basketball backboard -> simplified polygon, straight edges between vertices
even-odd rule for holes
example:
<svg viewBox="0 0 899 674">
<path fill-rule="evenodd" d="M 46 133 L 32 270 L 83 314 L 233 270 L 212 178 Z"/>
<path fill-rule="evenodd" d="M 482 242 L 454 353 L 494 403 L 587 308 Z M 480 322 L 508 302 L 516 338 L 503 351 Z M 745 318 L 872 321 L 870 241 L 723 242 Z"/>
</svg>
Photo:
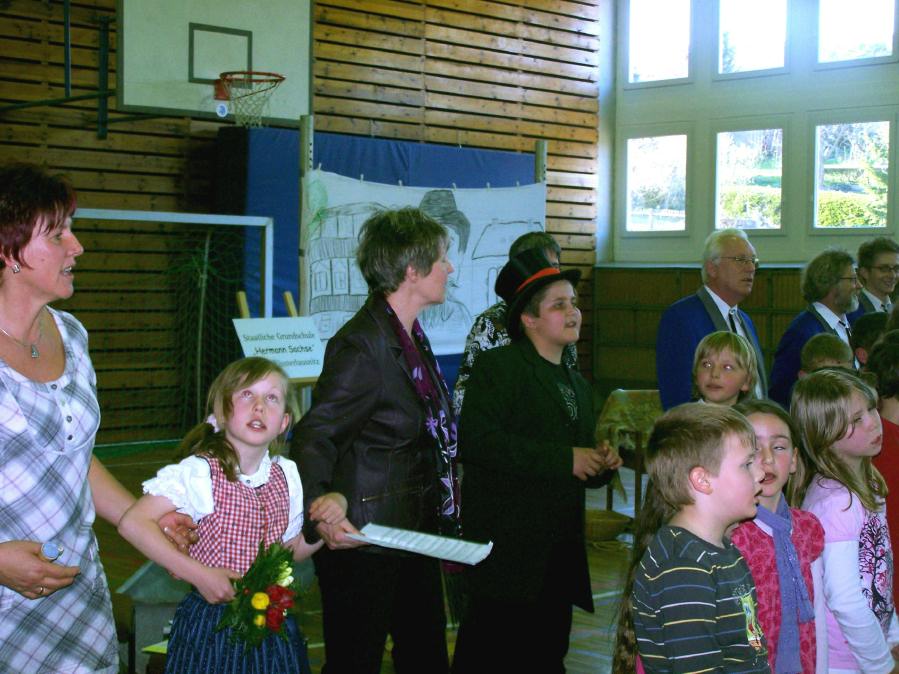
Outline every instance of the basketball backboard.
<svg viewBox="0 0 899 674">
<path fill-rule="evenodd" d="M 215 116 L 214 81 L 222 71 L 254 70 L 280 73 L 287 78 L 271 98 L 266 119 L 271 122 L 296 126 L 301 116 L 309 113 L 310 89 L 310 0 L 266 0 L 263 4 L 242 0 L 118 0 L 117 98 L 119 111 Z"/>
</svg>

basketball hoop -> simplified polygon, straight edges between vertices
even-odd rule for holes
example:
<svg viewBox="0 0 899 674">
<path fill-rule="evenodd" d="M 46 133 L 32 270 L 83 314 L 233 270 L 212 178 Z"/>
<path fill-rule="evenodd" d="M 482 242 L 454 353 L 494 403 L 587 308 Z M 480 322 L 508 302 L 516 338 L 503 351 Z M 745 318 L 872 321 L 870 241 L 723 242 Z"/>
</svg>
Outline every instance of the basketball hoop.
<svg viewBox="0 0 899 674">
<path fill-rule="evenodd" d="M 270 99 L 275 89 L 284 81 L 285 77 L 276 73 L 256 71 L 230 71 L 221 73 L 215 84 L 215 100 L 230 100 L 236 124 L 246 127 L 260 127 Z"/>
</svg>

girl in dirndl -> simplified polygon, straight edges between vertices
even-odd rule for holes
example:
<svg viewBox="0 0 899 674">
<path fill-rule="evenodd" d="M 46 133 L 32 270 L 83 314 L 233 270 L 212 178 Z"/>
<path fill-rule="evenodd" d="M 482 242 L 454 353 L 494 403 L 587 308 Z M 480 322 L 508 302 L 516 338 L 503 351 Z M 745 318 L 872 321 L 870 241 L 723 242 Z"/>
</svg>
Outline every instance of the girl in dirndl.
<svg viewBox="0 0 899 674">
<path fill-rule="evenodd" d="M 301 533 L 303 519 L 301 482 L 295 463 L 276 454 L 292 419 L 298 417 L 296 402 L 283 369 L 264 358 L 244 358 L 227 366 L 211 385 L 207 401 L 208 419 L 191 430 L 181 443 L 183 461 L 161 468 L 156 477 L 144 483 L 144 496 L 125 514 L 119 528 L 121 534 L 147 556 L 195 586 L 176 609 L 168 647 L 166 672 L 195 673 L 264 674 L 310 672 L 305 643 L 293 617 L 288 615 L 281 628 L 288 639 L 270 633 L 258 648 L 245 650 L 243 643 L 231 643 L 231 629 L 215 630 L 234 592 L 232 580 L 244 575 L 255 559 L 262 541 L 266 547 L 277 541 L 293 550 L 295 560 L 305 559 L 322 545 L 308 545 Z M 191 515 L 198 524 L 199 541 L 190 548 L 190 557 L 175 552 L 160 533 L 156 521 L 172 509 Z M 345 518 L 345 503 L 339 495 L 325 494 L 310 506 L 310 518 L 334 524 Z"/>
</svg>

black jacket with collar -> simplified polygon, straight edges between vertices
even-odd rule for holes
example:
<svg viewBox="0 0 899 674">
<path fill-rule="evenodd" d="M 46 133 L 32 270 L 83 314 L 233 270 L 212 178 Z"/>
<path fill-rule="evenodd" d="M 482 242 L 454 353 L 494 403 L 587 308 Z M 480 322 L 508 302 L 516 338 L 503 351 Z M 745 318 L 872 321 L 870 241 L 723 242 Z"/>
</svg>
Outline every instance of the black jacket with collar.
<svg viewBox="0 0 899 674">
<path fill-rule="evenodd" d="M 390 323 L 384 298 L 372 295 L 363 307 L 328 341 L 322 373 L 314 389 L 312 409 L 294 426 L 290 455 L 297 462 L 302 482 L 306 509 L 316 497 L 331 491 L 341 492 L 348 500 L 348 520 L 359 529 L 369 522 L 425 532 L 437 532 L 438 498 L 433 450 L 425 430 L 425 409 L 417 394 L 399 341 Z M 317 540 L 313 522 L 306 521 L 306 539 Z M 386 552 L 384 548 L 367 546 L 358 549 L 372 552 Z"/>
<path fill-rule="evenodd" d="M 552 555 L 565 571 L 564 577 L 552 580 L 567 595 L 562 598 L 591 612 L 593 608 L 584 538 L 585 486 L 600 487 L 612 477 L 609 470 L 585 483 L 573 476 L 573 446 L 593 447 L 595 419 L 590 385 L 576 372 L 570 369 L 568 379 L 575 394 L 577 420 L 572 420 L 551 365 L 540 357 L 529 340 L 524 337 L 507 346 L 480 353 L 466 388 L 460 423 L 460 459 L 463 465 L 461 510 L 464 538 L 495 543 L 490 556 L 469 571 L 472 592 L 499 599 L 533 601 L 540 594 Z"/>
</svg>

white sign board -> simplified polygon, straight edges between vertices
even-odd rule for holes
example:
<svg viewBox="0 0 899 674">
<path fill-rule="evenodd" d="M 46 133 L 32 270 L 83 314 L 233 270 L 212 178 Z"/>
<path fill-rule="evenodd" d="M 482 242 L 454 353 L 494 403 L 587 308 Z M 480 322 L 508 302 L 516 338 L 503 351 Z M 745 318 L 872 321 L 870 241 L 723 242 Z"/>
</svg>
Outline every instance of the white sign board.
<svg viewBox="0 0 899 674">
<path fill-rule="evenodd" d="M 233 319 L 234 326 L 241 343 L 245 357 L 255 356 L 267 358 L 281 366 L 285 371 L 290 379 L 307 379 L 319 377 L 322 369 L 324 356 L 324 349 L 313 319 L 309 317 L 282 317 L 275 318 Z"/>
</svg>

